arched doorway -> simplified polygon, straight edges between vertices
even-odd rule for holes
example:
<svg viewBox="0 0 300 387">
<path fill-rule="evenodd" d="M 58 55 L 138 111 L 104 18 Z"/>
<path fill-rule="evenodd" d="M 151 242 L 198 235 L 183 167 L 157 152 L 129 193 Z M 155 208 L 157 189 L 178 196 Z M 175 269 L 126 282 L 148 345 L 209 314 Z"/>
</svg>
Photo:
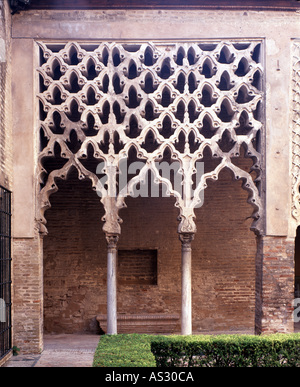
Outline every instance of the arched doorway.
<svg viewBox="0 0 300 387">
<path fill-rule="evenodd" d="M 247 202 L 248 193 L 243 190 L 239 181 L 232 181 L 232 174 L 226 169 L 220 172 L 218 181 L 209 181 L 204 194 L 204 206 L 195 210 L 197 230 L 193 244 L 193 326 L 196 332 L 216 332 L 227 333 L 236 332 L 253 334 L 255 329 L 255 288 L 256 268 L 255 264 L 257 249 L 256 235 L 250 229 L 252 208 Z"/>
<path fill-rule="evenodd" d="M 66 180 L 57 180 L 58 192 L 51 196 L 51 209 L 46 211 L 48 235 L 44 237 L 43 251 L 44 263 L 44 327 L 45 333 L 79 333 L 86 332 L 99 333 L 99 327 L 95 317 L 106 309 L 106 243 L 101 223 L 101 218 L 104 212 L 98 196 L 91 188 L 90 180 L 78 181 L 77 170 L 72 170 Z"/>
</svg>

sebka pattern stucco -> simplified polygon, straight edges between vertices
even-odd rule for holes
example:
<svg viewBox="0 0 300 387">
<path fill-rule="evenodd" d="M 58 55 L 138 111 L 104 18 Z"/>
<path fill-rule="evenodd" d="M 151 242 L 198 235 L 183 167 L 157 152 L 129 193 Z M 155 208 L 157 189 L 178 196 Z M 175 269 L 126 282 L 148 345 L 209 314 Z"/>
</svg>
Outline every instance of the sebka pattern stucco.
<svg viewBox="0 0 300 387">
<path fill-rule="evenodd" d="M 94 188 L 100 192 L 105 211 L 104 222 L 104 231 L 111 234 L 120 234 L 119 209 L 125 206 L 124 198 L 129 195 L 134 185 L 146 179 L 147 173 L 151 170 L 156 183 L 163 183 L 171 195 L 176 196 L 176 205 L 180 211 L 178 233 L 192 233 L 196 231 L 194 209 L 201 202 L 200 192 L 207 187 L 207 179 L 218 179 L 219 172 L 224 168 L 231 170 L 234 178 L 243 182 L 243 188 L 249 192 L 248 202 L 254 207 L 252 229 L 258 234 L 262 233 L 262 205 L 260 191 L 262 173 L 260 140 L 263 135 L 262 111 L 263 107 L 263 67 L 260 60 L 263 43 L 257 41 L 235 41 L 159 43 L 81 43 L 53 44 L 39 43 L 41 55 L 39 95 L 41 147 L 39 157 L 40 185 L 38 217 L 42 233 L 46 232 L 44 212 L 50 207 L 49 195 L 57 191 L 56 178 L 65 179 L 71 168 L 76 168 L 80 179 L 90 178 Z M 130 158 L 130 154 L 145 164 L 121 191 L 117 183 L 119 167 L 122 160 Z M 203 174 L 195 189 L 193 197 L 189 194 L 195 172 L 196 162 L 201 160 L 206 147 L 219 162 L 214 170 Z M 157 166 L 157 160 L 179 161 L 183 188 L 179 193 L 171 180 L 162 176 Z M 239 156 L 244 146 L 244 155 L 254 161 L 249 173 L 235 165 L 234 159 Z M 103 173 L 107 175 L 107 184 L 101 184 L 95 170 L 85 161 L 92 160 L 104 163 Z M 46 165 L 45 160 L 54 162 Z M 111 186 L 115 194 L 111 195 Z"/>
</svg>

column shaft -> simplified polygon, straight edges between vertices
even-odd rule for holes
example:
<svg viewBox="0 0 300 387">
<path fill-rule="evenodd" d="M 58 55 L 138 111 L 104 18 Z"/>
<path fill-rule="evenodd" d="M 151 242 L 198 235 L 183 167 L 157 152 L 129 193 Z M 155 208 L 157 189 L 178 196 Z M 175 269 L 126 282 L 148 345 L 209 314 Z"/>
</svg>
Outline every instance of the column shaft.
<svg viewBox="0 0 300 387">
<path fill-rule="evenodd" d="M 181 335 L 188 335 L 192 334 L 192 255 L 191 242 L 195 234 L 180 234 L 180 238 L 182 245 L 182 288 L 181 311 Z"/>
<path fill-rule="evenodd" d="M 117 334 L 117 247 L 118 235 L 110 235 L 106 237 L 108 245 L 107 254 L 107 334 Z"/>
</svg>

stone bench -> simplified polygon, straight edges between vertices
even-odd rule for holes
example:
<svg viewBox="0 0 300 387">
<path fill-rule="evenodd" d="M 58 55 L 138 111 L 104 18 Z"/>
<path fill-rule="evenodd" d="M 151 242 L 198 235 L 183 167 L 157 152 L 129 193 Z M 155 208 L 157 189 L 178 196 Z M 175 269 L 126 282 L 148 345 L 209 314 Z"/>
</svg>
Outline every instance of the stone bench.
<svg viewBox="0 0 300 387">
<path fill-rule="evenodd" d="M 180 331 L 180 314 L 117 314 L 117 327 L 118 333 L 135 333 L 158 334 L 171 334 Z M 96 317 L 98 322 L 101 329 L 106 333 L 107 327 L 107 314 L 101 314 Z"/>
</svg>

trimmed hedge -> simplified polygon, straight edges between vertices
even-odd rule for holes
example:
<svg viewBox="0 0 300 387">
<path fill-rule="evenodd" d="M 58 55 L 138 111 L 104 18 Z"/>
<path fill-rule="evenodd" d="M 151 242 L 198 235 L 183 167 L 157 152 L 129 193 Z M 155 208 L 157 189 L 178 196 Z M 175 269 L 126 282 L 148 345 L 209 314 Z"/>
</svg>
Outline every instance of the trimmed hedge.
<svg viewBox="0 0 300 387">
<path fill-rule="evenodd" d="M 96 350 L 94 356 L 93 367 L 155 367 L 155 360 L 153 355 L 151 352 L 151 346 L 150 342 L 155 336 L 143 334 L 120 334 L 116 335 L 105 335 L 101 336 Z"/>
<path fill-rule="evenodd" d="M 155 357 L 156 367 L 300 367 L 300 334 L 275 334 L 266 336 L 242 335 L 225 335 L 211 336 L 207 335 L 187 336 L 158 336 L 151 340 L 151 350 Z"/>
</svg>

